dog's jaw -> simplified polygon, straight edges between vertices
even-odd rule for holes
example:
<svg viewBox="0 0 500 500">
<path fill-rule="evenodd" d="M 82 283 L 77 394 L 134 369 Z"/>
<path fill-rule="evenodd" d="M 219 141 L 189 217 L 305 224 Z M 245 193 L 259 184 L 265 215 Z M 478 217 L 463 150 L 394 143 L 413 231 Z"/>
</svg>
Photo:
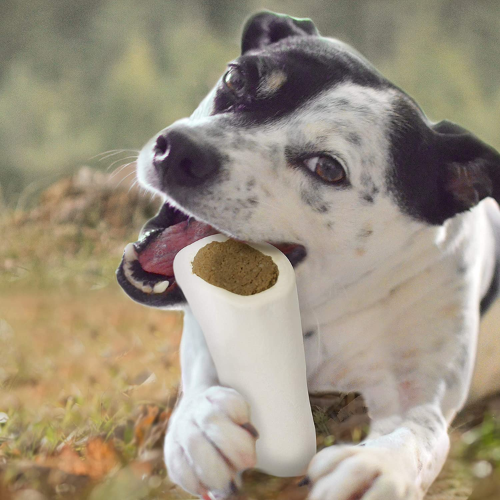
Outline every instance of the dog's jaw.
<svg viewBox="0 0 500 500">
<path fill-rule="evenodd" d="M 185 297 L 177 284 L 173 268 L 173 260 L 178 251 L 195 241 L 214 234 L 222 233 L 241 241 L 246 241 L 223 230 L 219 230 L 207 223 L 187 214 L 165 202 L 157 216 L 147 223 L 141 232 L 141 236 L 138 242 L 128 244 L 125 249 L 121 263 L 117 271 L 118 282 L 129 296 L 136 301 L 148 306 L 168 308 L 177 308 L 185 304 Z M 267 242 L 274 245 L 285 254 L 294 267 L 301 263 L 305 258 L 307 253 L 304 246 L 291 243 L 281 243 Z"/>
</svg>

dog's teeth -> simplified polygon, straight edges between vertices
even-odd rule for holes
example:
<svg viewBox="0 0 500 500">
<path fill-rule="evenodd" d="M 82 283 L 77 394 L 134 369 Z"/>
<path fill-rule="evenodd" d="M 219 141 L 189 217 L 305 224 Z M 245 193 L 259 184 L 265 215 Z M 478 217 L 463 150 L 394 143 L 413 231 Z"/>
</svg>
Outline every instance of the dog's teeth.
<svg viewBox="0 0 500 500">
<path fill-rule="evenodd" d="M 130 244 L 127 244 L 124 250 L 124 257 L 127 262 L 130 262 L 134 261 L 138 259 L 137 251 L 136 251 L 133 243 L 128 243 Z"/>
<path fill-rule="evenodd" d="M 128 281 L 133 285 L 144 293 L 149 294 L 153 293 L 153 286 L 146 284 L 142 281 L 135 279 L 133 275 L 133 268 L 132 264 L 138 259 L 135 249 L 132 243 L 127 245 L 124 252 L 124 260 L 123 271 Z"/>
<path fill-rule="evenodd" d="M 153 293 L 158 294 L 162 293 L 167 289 L 169 285 L 169 281 L 163 281 L 155 284 L 153 288 Z"/>
<path fill-rule="evenodd" d="M 144 241 L 151 236 L 152 233 L 157 232 L 160 230 L 158 229 L 152 228 L 154 229 L 150 229 L 144 233 L 140 235 L 140 237 L 138 241 L 142 243 Z"/>
<path fill-rule="evenodd" d="M 170 283 L 167 280 L 159 282 L 152 286 L 134 278 L 133 273 L 133 263 L 138 259 L 138 255 L 133 243 L 129 243 L 125 248 L 124 253 L 124 260 L 123 271 L 129 282 L 144 293 L 149 294 L 156 294 L 163 293 L 168 287 Z"/>
</svg>

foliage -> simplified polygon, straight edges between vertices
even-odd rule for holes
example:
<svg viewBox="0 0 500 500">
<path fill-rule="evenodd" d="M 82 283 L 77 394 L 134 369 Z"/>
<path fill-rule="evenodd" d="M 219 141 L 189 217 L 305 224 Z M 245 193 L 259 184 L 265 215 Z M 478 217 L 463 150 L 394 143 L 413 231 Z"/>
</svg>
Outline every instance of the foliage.
<svg viewBox="0 0 500 500">
<path fill-rule="evenodd" d="M 356 47 L 387 75 L 417 99 L 433 119 L 454 119 L 500 148 L 500 90 L 496 82 L 500 76 L 498 61 L 498 39 L 500 31 L 500 4 L 495 0 L 472 2 L 466 0 L 380 1 L 319 0 L 309 5 L 297 0 L 239 1 L 223 0 L 201 1 L 149 0 L 145 3 L 126 0 L 93 0 L 86 2 L 56 2 L 40 0 L 35 10 L 31 3 L 6 0 L 2 5 L 0 24 L 0 157 L 0 203 L 12 204 L 28 185 L 31 196 L 63 174 L 74 170 L 83 163 L 104 167 L 90 157 L 113 148 L 138 148 L 157 131 L 191 112 L 223 72 L 226 62 L 237 56 L 241 26 L 246 16 L 263 7 L 301 17 L 313 17 L 322 33 L 342 39 Z"/>
<path fill-rule="evenodd" d="M 461 437 L 464 444 L 463 454 L 464 458 L 472 462 L 476 462 L 483 463 L 483 468 L 486 461 L 492 467 L 487 467 L 487 470 L 491 470 L 491 468 L 498 468 L 500 471 L 500 418 L 491 414 L 487 414 L 480 425 L 470 430 Z"/>
</svg>

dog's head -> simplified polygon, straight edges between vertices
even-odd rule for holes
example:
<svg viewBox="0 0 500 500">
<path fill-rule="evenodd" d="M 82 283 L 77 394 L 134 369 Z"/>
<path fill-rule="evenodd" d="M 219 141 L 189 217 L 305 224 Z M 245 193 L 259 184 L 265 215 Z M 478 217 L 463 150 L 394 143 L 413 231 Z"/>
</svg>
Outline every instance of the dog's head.
<svg viewBox="0 0 500 500">
<path fill-rule="evenodd" d="M 497 198 L 500 191 L 500 158 L 498 153 L 465 130 L 448 122 L 432 124 L 412 99 L 385 78 L 355 50 L 334 39 L 322 37 L 310 20 L 263 12 L 252 17 L 244 26 L 241 56 L 229 63 L 228 69 L 191 117 L 179 120 L 152 138 L 139 154 L 138 177 L 143 185 L 165 197 L 163 209 L 144 229 L 140 243 L 128 246 L 118 273 L 119 282 L 131 297 L 150 306 L 178 306 L 184 299 L 172 273 L 172 260 L 179 249 L 209 234 L 219 231 L 239 240 L 273 243 L 286 253 L 300 275 L 316 272 L 318 278 L 325 261 L 340 256 L 342 260 L 371 259 L 397 244 L 408 227 L 439 226 L 454 215 L 467 210 L 489 195 Z"/>
</svg>

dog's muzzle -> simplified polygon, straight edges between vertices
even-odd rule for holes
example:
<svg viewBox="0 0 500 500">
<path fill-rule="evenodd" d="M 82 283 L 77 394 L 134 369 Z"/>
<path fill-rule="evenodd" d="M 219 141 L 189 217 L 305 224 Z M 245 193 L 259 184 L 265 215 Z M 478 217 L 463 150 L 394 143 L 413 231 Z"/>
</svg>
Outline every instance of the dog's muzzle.
<svg viewBox="0 0 500 500">
<path fill-rule="evenodd" d="M 221 232 L 236 240 L 238 235 L 230 234 L 221 227 L 215 227 L 184 212 L 182 206 L 188 206 L 189 201 L 197 196 L 198 186 L 216 182 L 222 169 L 222 155 L 202 138 L 197 138 L 195 133 L 182 126 L 176 126 L 165 131 L 157 137 L 152 148 L 149 167 L 154 169 L 161 189 L 173 203 L 165 202 L 158 214 L 145 225 L 141 232 L 139 241 L 126 246 L 121 263 L 117 271 L 118 282 L 125 292 L 134 300 L 143 304 L 156 307 L 176 307 L 186 302 L 183 294 L 176 282 L 173 270 L 173 262 L 176 254 L 183 248 L 205 237 Z M 294 266 L 305 258 L 306 250 L 303 245 L 285 242 L 275 243 L 269 242 L 283 252 Z M 256 243 L 263 240 L 254 239 Z"/>
<path fill-rule="evenodd" d="M 177 307 L 186 302 L 183 294 L 176 282 L 173 270 L 173 261 L 177 252 L 188 245 L 203 238 L 214 234 L 221 233 L 233 236 L 185 214 L 177 208 L 165 203 L 158 214 L 143 227 L 139 241 L 135 243 L 129 243 L 126 247 L 119 267 L 117 271 L 117 280 L 124 291 L 134 300 L 145 305 L 156 307 Z M 303 245 L 291 243 L 271 243 L 285 254 L 294 267 L 300 263 L 306 256 L 306 249 Z"/>
<path fill-rule="evenodd" d="M 165 132 L 157 137 L 153 150 L 153 157 L 152 162 L 163 188 L 175 188 L 175 186 L 188 187 L 198 186 L 214 178 L 220 170 L 222 161 L 219 153 L 211 146 L 190 135 L 189 131 L 185 131 L 176 127 Z"/>
</svg>

